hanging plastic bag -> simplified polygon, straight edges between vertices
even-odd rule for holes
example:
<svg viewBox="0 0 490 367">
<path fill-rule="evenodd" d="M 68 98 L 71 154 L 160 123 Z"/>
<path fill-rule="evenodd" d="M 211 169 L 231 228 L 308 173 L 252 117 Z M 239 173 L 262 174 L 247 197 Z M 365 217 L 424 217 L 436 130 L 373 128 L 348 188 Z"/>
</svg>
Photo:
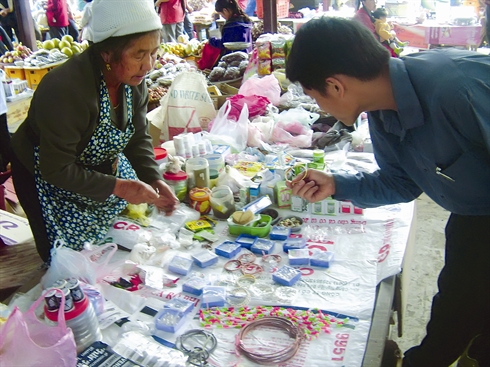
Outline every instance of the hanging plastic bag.
<svg viewBox="0 0 490 367">
<path fill-rule="evenodd" d="M 74 277 L 84 282 L 90 284 L 96 284 L 96 275 L 94 272 L 89 260 L 81 253 L 65 246 L 62 241 L 57 240 L 54 244 L 51 250 L 51 263 L 49 268 L 41 279 L 41 284 L 44 289 L 49 288 L 56 280 Z"/>
<path fill-rule="evenodd" d="M 257 77 L 252 77 L 245 81 L 240 88 L 238 94 L 246 96 L 255 95 L 262 96 L 268 98 L 271 103 L 276 106 L 280 103 L 281 88 L 278 79 L 273 75 L 268 75 L 261 78 Z"/>
<path fill-rule="evenodd" d="M 213 46 L 209 43 L 205 43 L 202 50 L 201 59 L 197 61 L 197 64 L 200 70 L 208 69 L 212 69 L 214 65 L 215 65 L 219 58 L 221 53 L 221 49 Z"/>
<path fill-rule="evenodd" d="M 58 311 L 58 322 L 56 326 L 50 326 L 38 319 L 35 314 L 35 310 L 44 299 L 45 294 L 50 290 L 44 292 L 38 300 L 24 313 L 16 306 L 3 326 L 0 330 L 0 366 L 27 366 L 34 367 L 57 366 L 61 367 L 70 366 L 76 366 L 77 362 L 77 356 L 75 340 L 72 330 L 66 326 L 64 311 L 64 297 L 61 290 L 57 289 L 55 291 L 61 294 L 61 305 Z"/>
<path fill-rule="evenodd" d="M 231 103 L 227 100 L 220 109 L 217 116 L 213 122 L 210 132 L 205 137 L 210 140 L 214 144 L 218 144 L 230 146 L 233 153 L 242 152 L 246 148 L 248 133 L 248 108 L 246 104 L 244 105 L 237 122 L 229 118 L 229 116 L 231 109 Z"/>
<path fill-rule="evenodd" d="M 244 95 L 237 94 L 227 98 L 231 103 L 232 108 L 230 112 L 229 117 L 233 119 L 238 120 L 239 117 L 244 105 L 246 104 L 248 108 L 249 116 L 250 120 L 255 117 L 264 115 L 267 111 L 267 107 L 270 103 L 269 98 L 257 95 L 244 96 Z"/>
</svg>

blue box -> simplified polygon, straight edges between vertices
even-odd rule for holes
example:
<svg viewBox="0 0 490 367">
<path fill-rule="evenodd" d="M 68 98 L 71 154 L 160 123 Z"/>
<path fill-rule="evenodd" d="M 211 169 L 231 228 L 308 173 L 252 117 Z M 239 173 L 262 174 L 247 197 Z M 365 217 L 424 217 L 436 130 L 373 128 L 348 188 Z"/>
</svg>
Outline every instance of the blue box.
<svg viewBox="0 0 490 367">
<path fill-rule="evenodd" d="M 194 306 L 194 304 L 192 301 L 186 300 L 182 298 L 178 298 L 174 297 L 168 302 L 164 305 L 164 308 L 167 308 L 174 309 L 184 314 L 186 314 L 193 310 Z"/>
<path fill-rule="evenodd" d="M 286 265 L 284 265 L 275 272 L 272 275 L 272 280 L 282 285 L 289 286 L 291 286 L 301 279 L 301 273 L 299 270 Z"/>
<path fill-rule="evenodd" d="M 239 244 L 240 244 L 241 247 L 245 248 L 250 249 L 253 244 L 257 241 L 258 237 L 244 234 L 242 234 L 234 241 Z"/>
<path fill-rule="evenodd" d="M 214 253 L 208 250 L 204 250 L 194 255 L 192 255 L 192 257 L 195 262 L 199 267 L 204 268 L 212 265 L 218 262 L 218 256 Z"/>
<path fill-rule="evenodd" d="M 250 247 L 250 251 L 257 254 L 269 254 L 273 252 L 275 244 L 275 242 L 271 240 L 260 238 Z"/>
<path fill-rule="evenodd" d="M 310 251 L 307 249 L 289 249 L 288 256 L 290 265 L 308 265 L 310 262 Z"/>
<path fill-rule="evenodd" d="M 215 253 L 218 255 L 228 258 L 232 258 L 238 254 L 241 250 L 241 245 L 235 242 L 229 241 L 224 241 L 222 244 L 218 245 L 215 249 Z"/>
<path fill-rule="evenodd" d="M 283 245 L 283 251 L 287 253 L 291 249 L 301 249 L 306 247 L 306 239 L 304 238 L 287 238 Z"/>
<path fill-rule="evenodd" d="M 203 290 L 204 287 L 209 285 L 210 283 L 208 280 L 197 276 L 194 276 L 187 280 L 182 286 L 182 290 L 189 293 L 200 296 L 202 294 Z"/>
<path fill-rule="evenodd" d="M 290 234 L 291 234 L 291 228 L 287 227 L 277 226 L 273 226 L 270 232 L 269 237 L 271 240 L 286 240 L 288 239 Z"/>
<path fill-rule="evenodd" d="M 185 315 L 177 310 L 169 308 L 163 308 L 155 317 L 155 327 L 159 330 L 165 331 L 167 332 L 174 333 L 184 324 L 185 320 Z"/>
<path fill-rule="evenodd" d="M 187 275 L 191 269 L 193 264 L 193 260 L 183 257 L 176 255 L 172 260 L 169 265 L 169 270 L 178 274 L 185 275 Z"/>
<path fill-rule="evenodd" d="M 225 306 L 226 302 L 226 288 L 218 286 L 207 286 L 203 288 L 202 297 L 202 307 L 221 307 Z"/>
<path fill-rule="evenodd" d="M 312 254 L 310 258 L 310 265 L 315 266 L 321 267 L 328 268 L 330 267 L 330 263 L 333 259 L 334 255 L 332 252 L 324 251 L 317 251 Z"/>
</svg>

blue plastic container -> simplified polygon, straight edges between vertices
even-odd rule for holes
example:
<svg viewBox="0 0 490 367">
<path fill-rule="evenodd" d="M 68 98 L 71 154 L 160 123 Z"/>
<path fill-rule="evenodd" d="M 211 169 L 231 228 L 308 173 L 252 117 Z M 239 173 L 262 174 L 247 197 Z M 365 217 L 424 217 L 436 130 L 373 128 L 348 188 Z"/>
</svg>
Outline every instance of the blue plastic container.
<svg viewBox="0 0 490 367">
<path fill-rule="evenodd" d="M 268 254 L 272 253 L 274 249 L 275 243 L 274 241 L 260 238 L 250 247 L 250 251 L 257 254 Z"/>
<path fill-rule="evenodd" d="M 192 277 L 185 282 L 182 286 L 182 290 L 185 292 L 190 293 L 194 295 L 200 296 L 202 294 L 203 290 L 204 287 L 209 285 L 210 284 L 208 280 L 200 277 L 194 276 L 196 277 Z"/>
<path fill-rule="evenodd" d="M 212 265 L 218 262 L 218 256 L 214 253 L 210 251 L 206 250 L 205 250 L 193 255 L 192 256 L 192 257 L 194 261 L 199 267 L 204 268 Z"/>
<path fill-rule="evenodd" d="M 241 245 L 235 242 L 229 241 L 224 241 L 222 244 L 218 245 L 215 249 L 215 253 L 220 256 L 228 258 L 232 258 L 238 254 L 241 250 L 242 249 Z"/>
<path fill-rule="evenodd" d="M 315 266 L 327 268 L 329 268 L 332 260 L 333 260 L 334 255 L 332 252 L 324 251 L 319 251 L 313 253 L 310 258 L 310 265 Z"/>
<path fill-rule="evenodd" d="M 183 257 L 176 255 L 172 260 L 169 265 L 169 270 L 178 274 L 185 275 L 187 275 L 191 269 L 193 264 L 193 260 Z"/>
<path fill-rule="evenodd" d="M 301 249 L 306 247 L 306 239 L 304 238 L 287 238 L 283 245 L 283 251 L 287 253 L 291 249 Z"/>
<path fill-rule="evenodd" d="M 238 238 L 234 241 L 239 244 L 240 244 L 241 247 L 245 248 L 250 249 L 253 244 L 257 241 L 258 238 L 259 237 L 246 234 L 242 234 L 238 236 Z"/>
<path fill-rule="evenodd" d="M 163 308 L 155 317 L 155 327 L 160 330 L 167 332 L 174 333 L 184 324 L 185 320 L 185 315 L 177 310 L 169 308 Z"/>
<path fill-rule="evenodd" d="M 272 275 L 272 280 L 282 285 L 289 286 L 291 286 L 301 279 L 301 273 L 299 270 L 286 265 L 285 265 L 280 268 L 274 273 Z"/>
<path fill-rule="evenodd" d="M 305 248 L 303 249 L 289 249 L 288 256 L 290 265 L 308 265 L 310 262 L 310 257 L 309 250 Z"/>
</svg>

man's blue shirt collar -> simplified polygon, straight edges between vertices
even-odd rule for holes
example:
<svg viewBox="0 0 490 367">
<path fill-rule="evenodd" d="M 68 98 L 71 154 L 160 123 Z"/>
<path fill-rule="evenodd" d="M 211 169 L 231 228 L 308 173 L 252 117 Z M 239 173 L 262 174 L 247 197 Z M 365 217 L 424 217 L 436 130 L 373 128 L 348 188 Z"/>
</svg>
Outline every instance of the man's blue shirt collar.
<svg viewBox="0 0 490 367">
<path fill-rule="evenodd" d="M 421 105 L 413 88 L 408 73 L 402 60 L 392 57 L 389 61 L 389 71 L 394 97 L 398 111 L 386 110 L 379 111 L 379 116 L 383 122 L 385 130 L 400 137 L 400 141 L 404 139 L 407 130 L 424 125 L 424 119 Z"/>
</svg>

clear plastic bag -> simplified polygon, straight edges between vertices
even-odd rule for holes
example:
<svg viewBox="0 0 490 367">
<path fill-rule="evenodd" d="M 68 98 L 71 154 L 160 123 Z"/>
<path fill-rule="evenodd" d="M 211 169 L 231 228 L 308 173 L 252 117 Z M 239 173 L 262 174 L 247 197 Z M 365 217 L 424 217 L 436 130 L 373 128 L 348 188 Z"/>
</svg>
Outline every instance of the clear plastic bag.
<svg viewBox="0 0 490 367">
<path fill-rule="evenodd" d="M 41 284 L 44 289 L 49 288 L 56 280 L 63 279 L 74 277 L 88 284 L 95 284 L 97 277 L 93 269 L 89 259 L 79 252 L 65 246 L 62 241 L 57 240 L 51 250 L 51 263 L 49 268 L 41 279 Z"/>
<path fill-rule="evenodd" d="M 248 133 L 248 106 L 245 104 L 240 114 L 238 121 L 228 118 L 231 111 L 231 101 L 226 101 L 220 109 L 206 138 L 215 144 L 229 145 L 234 153 L 241 152 L 246 148 Z"/>
</svg>

